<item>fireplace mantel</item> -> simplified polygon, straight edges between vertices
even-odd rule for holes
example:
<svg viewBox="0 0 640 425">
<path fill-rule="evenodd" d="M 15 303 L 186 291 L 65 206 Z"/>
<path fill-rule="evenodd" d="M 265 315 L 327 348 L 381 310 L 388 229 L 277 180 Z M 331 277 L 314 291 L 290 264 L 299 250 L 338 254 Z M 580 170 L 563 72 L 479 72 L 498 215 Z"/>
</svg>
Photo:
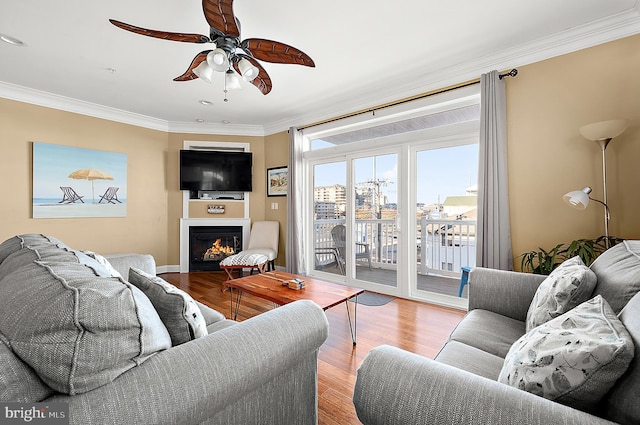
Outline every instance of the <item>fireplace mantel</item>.
<svg viewBox="0 0 640 425">
<path fill-rule="evenodd" d="M 242 226 L 243 230 L 243 249 L 246 249 L 248 243 L 250 232 L 250 219 L 240 218 L 211 219 L 207 218 L 184 218 L 180 220 L 180 273 L 185 273 L 189 272 L 189 227 L 194 226 Z"/>
</svg>

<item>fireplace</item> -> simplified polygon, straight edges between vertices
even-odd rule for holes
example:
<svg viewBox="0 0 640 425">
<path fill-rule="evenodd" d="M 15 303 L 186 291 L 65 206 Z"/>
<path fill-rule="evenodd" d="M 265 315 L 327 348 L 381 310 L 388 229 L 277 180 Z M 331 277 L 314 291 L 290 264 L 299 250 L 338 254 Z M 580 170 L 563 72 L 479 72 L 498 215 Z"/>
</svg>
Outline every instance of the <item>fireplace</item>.
<svg viewBox="0 0 640 425">
<path fill-rule="evenodd" d="M 247 218 L 180 218 L 180 242 L 179 246 L 180 254 L 180 264 L 179 269 L 180 273 L 186 273 L 190 271 L 191 255 L 190 251 L 191 237 L 190 227 L 241 227 L 242 231 L 242 248 L 246 250 L 249 239 L 251 219 Z"/>
<path fill-rule="evenodd" d="M 189 271 L 215 271 L 220 270 L 219 263 L 225 258 L 242 250 L 243 226 L 189 226 Z"/>
</svg>

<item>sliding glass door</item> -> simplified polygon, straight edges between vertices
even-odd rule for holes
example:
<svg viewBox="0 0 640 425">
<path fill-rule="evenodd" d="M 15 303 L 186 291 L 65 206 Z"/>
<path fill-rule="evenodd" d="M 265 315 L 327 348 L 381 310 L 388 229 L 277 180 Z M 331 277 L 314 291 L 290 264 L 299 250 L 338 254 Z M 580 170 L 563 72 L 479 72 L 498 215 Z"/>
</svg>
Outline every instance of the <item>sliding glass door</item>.
<svg viewBox="0 0 640 425">
<path fill-rule="evenodd" d="M 317 277 L 381 293 L 436 302 L 442 304 L 462 307 L 466 305 L 466 290 L 458 297 L 461 270 L 474 266 L 479 118 L 479 93 L 476 88 L 468 88 L 456 94 L 450 93 L 424 100 L 416 110 L 389 109 L 370 117 L 346 118 L 340 128 L 329 122 L 304 135 L 309 147 L 303 154 L 306 173 L 306 239 L 308 272 Z"/>
<path fill-rule="evenodd" d="M 345 276 L 348 267 L 344 241 L 340 241 L 344 233 L 340 230 L 345 228 L 347 216 L 347 177 L 345 161 L 338 161 L 312 165 L 313 196 L 312 221 L 313 262 L 311 266 L 314 270 L 329 273 L 340 276 Z M 307 244 L 311 250 L 311 244 Z"/>
<path fill-rule="evenodd" d="M 415 195 L 416 199 L 414 210 L 416 221 L 416 261 L 417 267 L 414 291 L 425 296 L 450 296 L 467 298 L 467 287 L 460 293 L 460 277 L 463 267 L 472 267 L 475 263 L 475 242 L 477 210 L 477 180 L 478 144 L 472 144 L 434 149 L 416 149 L 413 159 L 416 165 Z"/>
<path fill-rule="evenodd" d="M 312 163 L 310 167 L 313 186 L 312 230 L 313 246 L 312 270 L 334 280 L 375 290 L 379 292 L 392 292 L 398 287 L 397 261 L 400 254 L 397 229 L 398 153 L 389 151 L 374 155 L 364 156 L 354 154 L 335 161 Z"/>
<path fill-rule="evenodd" d="M 352 240 L 348 247 L 351 247 L 349 276 L 354 277 L 358 280 L 397 288 L 397 277 L 398 241 L 397 222 L 398 204 L 397 200 L 398 180 L 397 172 L 398 158 L 398 153 L 392 153 L 358 158 L 353 159 L 354 176 L 353 181 L 353 205 L 351 211 L 354 218 L 351 231 Z"/>
</svg>

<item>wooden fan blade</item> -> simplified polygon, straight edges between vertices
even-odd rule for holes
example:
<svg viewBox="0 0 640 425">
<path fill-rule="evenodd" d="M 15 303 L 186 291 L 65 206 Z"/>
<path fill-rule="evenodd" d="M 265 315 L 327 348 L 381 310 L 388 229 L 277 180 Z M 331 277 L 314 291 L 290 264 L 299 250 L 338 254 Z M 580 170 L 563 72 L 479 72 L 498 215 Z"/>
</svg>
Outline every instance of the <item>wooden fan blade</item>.
<svg viewBox="0 0 640 425">
<path fill-rule="evenodd" d="M 112 24 L 122 29 L 138 34 L 151 37 L 181 42 L 200 43 L 206 43 L 210 41 L 209 37 L 198 34 L 176 33 L 147 29 L 124 23 L 113 19 L 108 19 Z"/>
<path fill-rule="evenodd" d="M 242 48 L 248 51 L 257 59 L 273 63 L 296 64 L 312 67 L 316 67 L 314 61 L 306 54 L 300 50 L 291 46 L 279 42 L 263 39 L 251 38 L 242 41 Z"/>
<path fill-rule="evenodd" d="M 260 63 L 253 58 L 246 55 L 237 55 L 250 61 L 253 65 L 257 67 L 259 71 L 258 75 L 251 83 L 255 86 L 265 95 L 271 91 L 272 87 L 272 82 L 270 77 L 266 71 L 261 65 Z M 234 62 L 233 67 L 240 75 L 241 73 L 238 66 L 238 62 Z"/>
<path fill-rule="evenodd" d="M 202 52 L 195 56 L 186 72 L 180 76 L 173 79 L 175 81 L 190 81 L 199 77 L 192 71 L 201 63 L 206 60 L 207 54 L 212 50 L 207 50 Z"/>
<path fill-rule="evenodd" d="M 226 35 L 233 37 L 240 37 L 240 32 L 233 11 L 233 0 L 203 0 L 202 3 L 205 18 L 210 27 L 211 27 Z"/>
</svg>

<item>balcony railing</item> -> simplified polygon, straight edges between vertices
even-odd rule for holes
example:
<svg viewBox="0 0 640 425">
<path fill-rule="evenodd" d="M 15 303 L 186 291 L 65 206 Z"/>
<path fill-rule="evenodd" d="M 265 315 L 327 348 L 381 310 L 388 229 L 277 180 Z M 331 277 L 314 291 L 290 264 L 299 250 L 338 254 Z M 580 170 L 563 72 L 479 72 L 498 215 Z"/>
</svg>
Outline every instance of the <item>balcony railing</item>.
<svg viewBox="0 0 640 425">
<path fill-rule="evenodd" d="M 417 221 L 417 230 L 416 241 L 418 273 L 423 274 L 436 274 L 448 276 L 459 276 L 462 266 L 474 267 L 476 245 L 475 241 L 476 229 L 476 220 L 435 220 L 423 218 Z M 398 253 L 397 245 L 398 232 L 395 219 L 355 219 L 354 242 L 365 243 L 369 245 L 373 267 L 394 269 L 397 267 Z M 346 224 L 344 219 L 326 219 L 315 221 L 315 230 L 316 264 L 328 264 L 337 260 L 331 249 L 334 245 L 331 235 L 332 228 L 339 224 Z"/>
</svg>

